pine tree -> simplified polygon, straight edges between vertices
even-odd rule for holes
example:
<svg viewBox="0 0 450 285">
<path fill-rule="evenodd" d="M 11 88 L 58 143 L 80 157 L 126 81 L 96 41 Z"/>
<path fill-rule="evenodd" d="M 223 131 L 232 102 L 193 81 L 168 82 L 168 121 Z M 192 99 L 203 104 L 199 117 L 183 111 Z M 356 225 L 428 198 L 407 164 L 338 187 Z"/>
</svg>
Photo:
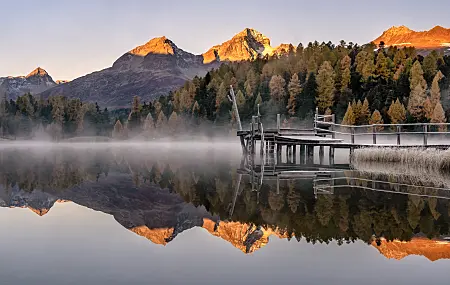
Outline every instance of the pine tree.
<svg viewBox="0 0 450 285">
<path fill-rule="evenodd" d="M 272 98 L 275 102 L 282 102 L 284 99 L 286 95 L 285 88 L 286 84 L 285 81 L 282 76 L 278 75 L 273 75 L 270 81 L 269 86 L 270 90 L 270 94 Z"/>
<path fill-rule="evenodd" d="M 404 106 L 400 102 L 398 98 L 396 99 L 398 100 L 392 102 L 387 113 L 392 124 L 400 124 L 405 122 L 406 118 L 406 111 Z"/>
<path fill-rule="evenodd" d="M 226 86 L 224 81 L 223 80 L 219 87 L 219 89 L 216 96 L 216 103 L 215 105 L 216 109 L 216 113 L 220 106 L 221 104 L 227 100 L 228 92 L 227 86 Z"/>
<path fill-rule="evenodd" d="M 61 96 L 57 96 L 50 99 L 51 100 L 52 110 L 52 114 L 53 122 L 58 125 L 62 127 L 62 126 L 64 122 L 64 100 L 65 98 Z"/>
<path fill-rule="evenodd" d="M 403 48 L 397 51 L 394 56 L 393 63 L 397 68 L 400 66 L 404 66 L 406 62 L 406 55 Z"/>
<path fill-rule="evenodd" d="M 262 98 L 260 93 L 258 93 L 258 97 L 257 95 L 255 102 L 255 106 L 259 105 L 257 104 L 261 105 L 262 103 Z"/>
<path fill-rule="evenodd" d="M 430 97 L 427 96 L 426 100 L 424 101 L 423 108 L 424 116 L 428 121 L 431 120 L 432 115 L 434 110 L 431 102 Z"/>
<path fill-rule="evenodd" d="M 350 71 L 351 63 L 351 59 L 347 54 L 346 56 L 342 58 L 341 63 L 340 69 L 341 67 L 341 93 L 343 93 L 349 86 L 351 78 L 351 69 Z"/>
<path fill-rule="evenodd" d="M 246 77 L 245 86 L 246 95 L 250 97 L 252 97 L 254 92 L 255 92 L 258 84 L 258 79 L 253 68 L 250 68 L 250 69 L 247 73 Z"/>
<path fill-rule="evenodd" d="M 368 98 L 366 98 L 363 103 L 362 105 L 360 100 L 359 102 L 358 100 L 358 107 L 359 111 L 357 119 L 357 124 L 362 125 L 363 125 L 367 124 L 370 118 L 370 114 L 369 103 L 367 99 Z"/>
<path fill-rule="evenodd" d="M 433 79 L 430 92 L 431 96 L 432 109 L 434 110 L 435 107 L 437 103 L 441 101 L 441 95 L 440 91 L 439 82 L 443 77 L 443 75 L 441 71 L 438 71 L 434 77 L 434 79 Z"/>
<path fill-rule="evenodd" d="M 383 118 L 378 110 L 375 110 L 372 114 L 369 121 L 369 124 L 373 125 L 376 124 L 384 124 Z M 385 128 L 382 126 L 377 126 L 376 129 L 376 131 L 381 131 Z"/>
<path fill-rule="evenodd" d="M 238 90 L 237 94 L 236 95 L 236 103 L 238 107 L 238 109 L 242 109 L 244 107 L 245 103 L 246 102 L 245 97 L 241 90 Z"/>
<path fill-rule="evenodd" d="M 436 55 L 433 51 L 426 56 L 425 57 L 423 61 L 423 73 L 424 77 L 427 82 L 431 82 L 431 81 L 436 74 L 437 70 L 437 53 Z"/>
<path fill-rule="evenodd" d="M 301 92 L 301 88 L 298 76 L 295 72 L 292 76 L 290 81 L 288 85 L 289 97 L 287 108 L 288 112 L 289 115 L 294 116 L 296 112 L 297 106 L 297 99 L 299 95 Z"/>
<path fill-rule="evenodd" d="M 376 61 L 375 74 L 375 76 L 380 78 L 386 81 L 390 78 L 391 74 L 389 67 L 389 61 L 384 54 L 384 52 L 380 50 L 378 53 Z"/>
<path fill-rule="evenodd" d="M 355 117 L 355 124 L 357 123 L 360 116 L 361 108 L 362 108 L 362 104 L 360 100 L 359 99 L 357 103 L 356 100 L 353 100 L 351 104 L 353 113 Z"/>
<path fill-rule="evenodd" d="M 356 121 L 356 118 L 352 108 L 352 105 L 349 103 L 345 114 L 342 123 L 344 125 L 354 125 Z"/>
<path fill-rule="evenodd" d="M 356 71 L 360 74 L 361 74 L 363 81 L 367 81 L 369 77 L 371 77 L 373 74 L 375 68 L 374 63 L 374 57 L 372 52 L 362 51 L 357 54 L 356 59 Z"/>
<path fill-rule="evenodd" d="M 328 108 L 332 107 L 334 103 L 334 72 L 332 67 L 329 61 L 325 61 L 321 66 L 318 72 L 317 79 L 317 93 L 316 102 L 320 112 L 324 112 Z"/>
<path fill-rule="evenodd" d="M 431 122 L 432 123 L 445 123 L 446 121 L 445 113 L 440 102 L 439 101 L 436 105 L 432 115 Z M 444 125 L 441 125 L 437 127 L 440 132 L 445 132 L 447 129 L 448 128 Z"/>
<path fill-rule="evenodd" d="M 425 89 L 423 89 L 421 84 L 417 84 L 414 89 L 412 89 L 409 97 L 408 104 L 408 111 L 410 115 L 418 121 L 420 121 L 424 116 L 424 103 L 427 97 L 425 91 Z"/>
<path fill-rule="evenodd" d="M 139 113 L 140 111 L 141 106 L 140 101 L 140 97 L 138 96 L 133 96 L 132 105 L 132 109 L 131 107 L 132 112 Z"/>
<path fill-rule="evenodd" d="M 196 100 L 192 109 L 192 116 L 198 118 L 200 115 L 200 107 L 197 101 Z"/>
<path fill-rule="evenodd" d="M 166 125 L 167 119 L 163 112 L 160 112 L 158 116 L 157 122 L 156 122 L 155 126 L 158 130 L 162 130 L 164 129 Z"/>
<path fill-rule="evenodd" d="M 123 139 L 123 133 L 124 129 L 122 123 L 121 124 L 120 120 L 117 120 L 114 126 L 113 133 L 112 132 L 112 137 L 116 139 Z"/>
<path fill-rule="evenodd" d="M 179 129 L 179 120 L 178 116 L 176 112 L 172 112 L 172 113 L 169 118 L 168 123 L 168 125 L 172 133 L 176 133 Z"/>
<path fill-rule="evenodd" d="M 143 126 L 144 131 L 149 132 L 153 130 L 154 130 L 155 127 L 153 118 L 151 114 L 152 113 L 148 113 L 144 122 L 144 128 Z"/>
<path fill-rule="evenodd" d="M 426 90 L 427 86 L 427 84 L 423 76 L 424 73 L 423 72 L 420 62 L 417 60 L 416 60 L 413 65 L 410 72 L 410 89 L 413 90 L 415 89 L 418 84 L 421 88 L 421 89 Z"/>
</svg>

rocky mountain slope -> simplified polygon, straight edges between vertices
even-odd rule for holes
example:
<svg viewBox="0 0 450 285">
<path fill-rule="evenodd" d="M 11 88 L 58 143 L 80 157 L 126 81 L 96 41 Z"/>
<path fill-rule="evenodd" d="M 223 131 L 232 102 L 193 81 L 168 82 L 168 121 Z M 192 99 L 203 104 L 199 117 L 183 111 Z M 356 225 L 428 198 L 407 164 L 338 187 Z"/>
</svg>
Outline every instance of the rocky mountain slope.
<svg viewBox="0 0 450 285">
<path fill-rule="evenodd" d="M 417 48 L 430 49 L 440 48 L 445 47 L 450 47 L 450 29 L 447 29 L 440 26 L 436 26 L 428 31 L 416 31 L 412 30 L 405 26 L 400 26 L 398 27 L 394 26 L 387 30 L 382 33 L 382 35 L 373 41 L 375 44 L 379 44 L 382 40 L 386 46 L 413 46 Z"/>
<path fill-rule="evenodd" d="M 379 252 L 387 258 L 392 259 L 400 260 L 410 255 L 417 255 L 425 257 L 431 261 L 435 261 L 441 259 L 450 259 L 450 242 L 442 240 L 430 240 L 424 237 L 417 237 L 408 242 L 404 242 L 396 240 L 389 242 L 383 239 L 381 245 L 379 246 L 374 242 L 371 244 L 379 250 Z"/>
<path fill-rule="evenodd" d="M 103 106 L 112 107 L 128 106 L 133 96 L 138 95 L 146 102 L 162 95 L 167 95 L 170 91 L 182 86 L 186 80 L 191 79 L 197 75 L 202 76 L 210 69 L 219 66 L 220 62 L 227 61 L 235 61 L 252 60 L 265 55 L 281 55 L 294 51 L 294 47 L 287 43 L 275 48 L 270 47 L 270 40 L 264 35 L 253 29 L 245 29 L 230 40 L 214 47 L 201 55 L 195 55 L 179 48 L 169 39 L 165 37 L 155 38 L 144 44 L 129 51 L 116 60 L 111 67 L 83 76 L 65 84 L 61 84 L 41 94 L 45 97 L 56 95 L 62 95 L 70 97 L 77 97 L 86 101 L 97 102 Z"/>
<path fill-rule="evenodd" d="M 38 67 L 26 76 L 8 77 L 0 77 L 0 96 L 6 95 L 8 99 L 14 99 L 26 93 L 37 94 L 57 85 L 57 84 L 47 72 L 43 68 Z"/>
<path fill-rule="evenodd" d="M 254 29 L 247 28 L 237 34 L 231 39 L 219 45 L 214 46 L 202 55 L 204 63 L 209 63 L 215 61 L 235 61 L 254 60 L 258 58 L 267 55 L 271 56 L 275 54 L 278 55 L 282 55 L 294 51 L 294 47 L 290 44 L 281 44 L 280 46 L 273 48 L 270 44 L 270 39 Z"/>
<path fill-rule="evenodd" d="M 191 54 L 180 49 L 170 40 L 165 37 L 159 37 L 151 40 L 145 44 L 129 51 L 116 60 L 111 67 L 83 76 L 72 81 L 55 87 L 42 93 L 43 97 L 62 95 L 69 97 L 77 97 L 84 101 L 97 102 L 103 106 L 116 107 L 129 105 L 133 96 L 138 95 L 146 102 L 160 95 L 167 95 L 169 91 L 182 85 L 186 80 L 191 79 L 196 75 L 204 75 L 210 67 L 202 63 L 202 57 Z"/>
</svg>

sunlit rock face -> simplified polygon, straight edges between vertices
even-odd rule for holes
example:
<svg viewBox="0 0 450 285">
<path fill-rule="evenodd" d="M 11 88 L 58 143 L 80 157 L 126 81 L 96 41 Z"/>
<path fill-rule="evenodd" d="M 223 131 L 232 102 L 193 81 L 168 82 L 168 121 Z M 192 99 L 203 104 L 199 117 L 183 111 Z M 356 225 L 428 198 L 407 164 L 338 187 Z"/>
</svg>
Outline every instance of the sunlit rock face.
<svg viewBox="0 0 450 285">
<path fill-rule="evenodd" d="M 219 45 L 213 47 L 203 54 L 204 60 L 203 58 L 204 63 L 209 63 L 215 61 L 235 61 L 254 60 L 259 57 L 267 54 L 272 55 L 273 49 L 270 44 L 270 39 L 261 33 L 253 29 L 247 28 L 237 34 L 231 39 Z"/>
<path fill-rule="evenodd" d="M 38 67 L 31 72 L 26 76 L 18 76 L 0 77 L 0 94 L 5 94 L 8 99 L 15 99 L 19 96 L 23 95 L 26 93 L 37 94 L 57 85 L 50 75 L 42 68 Z"/>
<path fill-rule="evenodd" d="M 417 48 L 426 48 L 430 49 L 444 47 L 450 47 L 450 29 L 447 29 L 440 26 L 436 26 L 428 31 L 416 31 L 412 30 L 405 26 L 400 26 L 398 27 L 394 26 L 383 32 L 381 36 L 374 40 L 373 43 L 378 44 L 382 41 L 388 46 L 413 46 Z"/>
<path fill-rule="evenodd" d="M 387 258 L 399 260 L 411 255 L 417 255 L 425 257 L 431 261 L 435 261 L 441 259 L 450 259 L 450 242 L 441 240 L 432 240 L 425 238 L 414 238 L 410 241 L 404 242 L 397 240 L 389 242 L 384 239 L 381 239 L 381 245 L 378 246 L 375 241 L 371 244 L 379 250 L 379 252 Z"/>
<path fill-rule="evenodd" d="M 162 245 L 166 245 L 168 243 L 167 239 L 168 239 L 172 236 L 174 229 L 172 228 L 163 228 L 151 229 L 146 226 L 140 226 L 132 228 L 130 230 L 135 233 L 146 238 L 152 242 L 156 244 Z"/>
</svg>

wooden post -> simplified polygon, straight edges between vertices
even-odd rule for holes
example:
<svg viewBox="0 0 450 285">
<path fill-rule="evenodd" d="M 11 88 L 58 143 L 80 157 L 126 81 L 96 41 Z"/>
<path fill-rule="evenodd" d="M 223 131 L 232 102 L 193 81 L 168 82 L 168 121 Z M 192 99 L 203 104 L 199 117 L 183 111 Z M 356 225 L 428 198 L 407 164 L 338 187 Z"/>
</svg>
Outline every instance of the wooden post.
<svg viewBox="0 0 450 285">
<path fill-rule="evenodd" d="M 293 145 L 293 163 L 296 164 L 297 150 L 297 145 Z"/>
<path fill-rule="evenodd" d="M 335 139 L 336 134 L 335 133 L 335 114 L 332 114 L 332 124 L 330 128 L 331 130 L 331 134 L 333 139 Z"/>
<path fill-rule="evenodd" d="M 377 143 L 377 136 L 376 138 L 377 134 L 377 128 L 376 126 L 372 126 L 372 132 L 373 140 L 373 144 L 376 145 Z"/>
<path fill-rule="evenodd" d="M 281 158 L 282 154 L 281 156 L 282 149 L 282 145 L 277 143 L 277 152 L 276 156 L 277 154 L 277 159 L 278 163 L 281 163 Z"/>
<path fill-rule="evenodd" d="M 255 148 L 254 144 L 255 142 L 254 135 L 255 137 L 254 121 L 253 117 L 252 116 L 251 127 L 250 125 L 251 133 L 251 154 L 254 154 L 255 152 Z"/>
<path fill-rule="evenodd" d="M 307 147 L 307 164 L 313 164 L 314 162 L 314 145 L 309 145 L 305 146 Z"/>
<path fill-rule="evenodd" d="M 244 138 L 243 136 L 240 136 L 241 148 L 242 146 L 243 153 L 244 155 L 247 154 L 247 151 Z"/>
<path fill-rule="evenodd" d="M 401 126 L 397 126 L 397 145 L 399 146 L 401 144 L 400 135 L 401 130 Z"/>
<path fill-rule="evenodd" d="M 319 161 L 320 165 L 323 165 L 324 161 L 324 146 L 319 146 Z"/>
<path fill-rule="evenodd" d="M 280 114 L 277 114 L 277 130 L 278 134 L 280 133 L 281 123 L 281 119 Z"/>
<path fill-rule="evenodd" d="M 329 153 L 329 162 L 330 166 L 333 166 L 335 164 L 334 161 L 334 156 L 335 148 L 332 146 L 330 146 Z"/>
<path fill-rule="evenodd" d="M 354 144 L 355 142 L 355 131 L 353 126 L 349 127 L 351 128 L 351 144 Z"/>
<path fill-rule="evenodd" d="M 300 164 L 304 164 L 305 162 L 305 145 L 300 145 Z"/>
<path fill-rule="evenodd" d="M 427 146 L 428 129 L 428 125 L 425 124 L 423 127 L 423 131 L 424 135 L 423 140 L 423 145 L 426 146 Z"/>
<path fill-rule="evenodd" d="M 318 109 L 317 106 L 315 110 L 314 121 L 314 132 L 317 136 L 318 120 Z"/>
<path fill-rule="evenodd" d="M 286 156 L 286 163 L 289 163 L 290 161 L 290 146 L 288 145 L 286 145 L 286 152 L 285 150 Z"/>
</svg>

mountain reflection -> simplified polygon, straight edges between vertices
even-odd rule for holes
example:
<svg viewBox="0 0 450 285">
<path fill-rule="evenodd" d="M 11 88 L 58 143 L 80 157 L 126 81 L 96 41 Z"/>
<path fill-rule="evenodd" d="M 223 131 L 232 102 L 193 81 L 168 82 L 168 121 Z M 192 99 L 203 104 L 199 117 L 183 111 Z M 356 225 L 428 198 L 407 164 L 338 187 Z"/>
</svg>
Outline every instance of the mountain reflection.
<svg viewBox="0 0 450 285">
<path fill-rule="evenodd" d="M 35 149 L 13 148 L 0 150 L 0 207 L 28 207 L 39 215 L 45 215 L 55 203 L 70 201 L 83 206 L 112 215 L 121 225 L 155 243 L 165 245 L 177 237 L 182 231 L 201 226 L 211 234 L 226 240 L 242 251 L 248 253 L 253 252 L 267 244 L 271 235 L 289 239 L 305 240 L 311 243 L 327 243 L 334 241 L 340 244 L 361 240 L 376 247 L 386 257 L 399 259 L 411 254 L 420 254 L 431 260 L 450 257 L 450 244 L 446 242 L 449 233 L 450 211 L 447 190 L 441 185 L 435 185 L 428 181 L 423 183 L 404 176 L 353 171 L 348 169 L 318 175 L 290 177 L 261 176 L 256 168 L 248 175 L 243 175 L 238 160 L 210 151 L 200 157 L 193 153 L 178 153 L 170 151 L 146 151 L 138 148 L 114 147 L 86 148 L 81 149 L 59 148 L 44 151 Z"/>
</svg>

